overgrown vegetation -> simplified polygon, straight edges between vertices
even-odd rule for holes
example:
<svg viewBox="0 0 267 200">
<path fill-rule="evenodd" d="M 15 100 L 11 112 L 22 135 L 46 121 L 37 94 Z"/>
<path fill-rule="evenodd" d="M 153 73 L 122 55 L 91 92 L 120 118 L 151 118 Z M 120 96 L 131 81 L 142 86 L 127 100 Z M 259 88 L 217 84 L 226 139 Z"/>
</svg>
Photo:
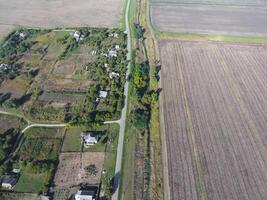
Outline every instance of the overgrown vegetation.
<svg viewBox="0 0 267 200">
<path fill-rule="evenodd" d="M 92 28 L 81 28 L 76 30 L 78 35 L 75 39 L 75 32 L 54 31 L 48 30 L 47 31 L 22 29 L 17 31 L 10 35 L 0 48 L 0 64 L 2 64 L 0 70 L 0 106 L 5 109 L 15 109 L 25 113 L 30 118 L 39 121 L 63 121 L 68 122 L 74 125 L 83 125 L 89 122 L 102 122 L 108 120 L 119 118 L 124 101 L 123 93 L 127 61 L 126 60 L 126 40 L 125 35 L 120 29 Z M 99 96 L 101 91 L 107 92 L 107 96 L 103 97 Z M 16 87 L 18 80 L 23 83 Z M 61 82 L 69 83 L 61 85 Z"/>
</svg>

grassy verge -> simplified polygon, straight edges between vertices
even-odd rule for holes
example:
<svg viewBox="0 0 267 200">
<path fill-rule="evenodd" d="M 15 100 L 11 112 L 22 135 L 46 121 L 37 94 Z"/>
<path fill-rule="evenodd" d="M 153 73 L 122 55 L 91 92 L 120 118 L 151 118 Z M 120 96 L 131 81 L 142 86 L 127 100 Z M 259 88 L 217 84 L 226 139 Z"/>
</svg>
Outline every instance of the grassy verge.
<svg viewBox="0 0 267 200">
<path fill-rule="evenodd" d="M 134 153 L 135 135 L 133 134 L 133 130 L 130 122 L 127 120 L 126 125 L 126 129 L 124 139 L 124 143 L 122 160 L 121 181 L 120 179 L 121 182 L 119 186 L 119 199 L 132 199 L 133 182 L 134 164 Z M 131 42 L 132 48 L 134 48 L 134 41 L 135 43 L 134 36 L 134 29 L 133 25 L 136 13 L 137 5 L 137 0 L 131 0 L 129 9 L 128 18 L 130 26 L 131 38 Z M 131 102 L 132 95 L 133 85 L 131 80 L 130 79 L 129 88 L 129 96 L 127 104 L 130 105 L 130 100 Z M 136 58 L 135 57 L 135 51 L 133 50 L 131 52 L 131 61 Z M 130 74 L 132 74 L 133 68 L 133 63 L 131 63 L 130 70 Z M 128 106 L 127 115 L 129 116 L 129 114 L 130 106 Z M 127 119 L 129 119 L 129 117 L 127 117 Z"/>
<path fill-rule="evenodd" d="M 117 149 L 119 132 L 119 125 L 117 124 L 111 124 L 103 126 L 109 130 L 109 142 L 107 143 L 104 163 L 103 166 L 103 170 L 105 170 L 105 172 L 102 176 L 101 181 L 102 179 L 102 187 L 104 192 L 107 197 L 111 197 L 112 192 L 113 182 L 115 174 L 116 157 L 117 153 Z"/>
</svg>

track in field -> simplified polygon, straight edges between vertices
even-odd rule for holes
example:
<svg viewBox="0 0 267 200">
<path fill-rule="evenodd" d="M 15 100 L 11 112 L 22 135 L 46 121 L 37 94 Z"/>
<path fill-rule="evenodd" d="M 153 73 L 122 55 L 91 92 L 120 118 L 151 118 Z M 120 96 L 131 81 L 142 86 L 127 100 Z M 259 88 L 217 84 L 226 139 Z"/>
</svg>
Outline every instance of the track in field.
<svg viewBox="0 0 267 200">
<path fill-rule="evenodd" d="M 267 89 L 267 46 L 246 45 L 203 42 L 197 42 L 161 40 L 159 44 L 161 56 L 162 68 L 163 96 L 163 104 L 165 127 L 167 142 L 169 180 L 171 199 L 180 200 L 195 200 L 199 199 L 222 200 L 265 200 L 267 196 Z"/>
</svg>

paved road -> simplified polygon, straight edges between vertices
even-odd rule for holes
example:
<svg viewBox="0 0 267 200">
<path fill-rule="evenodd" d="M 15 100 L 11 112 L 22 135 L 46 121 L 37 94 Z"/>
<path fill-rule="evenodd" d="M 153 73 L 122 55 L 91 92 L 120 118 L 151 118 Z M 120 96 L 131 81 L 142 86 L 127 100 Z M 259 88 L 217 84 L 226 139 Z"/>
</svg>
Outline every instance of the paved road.
<svg viewBox="0 0 267 200">
<path fill-rule="evenodd" d="M 122 163 L 123 146 L 125 129 L 126 124 L 128 95 L 128 89 L 129 83 L 128 79 L 130 72 L 130 62 L 129 62 L 127 67 L 126 78 L 126 82 L 124 88 L 125 104 L 122 110 L 121 114 L 121 118 L 118 122 L 120 125 L 119 138 L 117 150 L 116 165 L 115 169 L 114 188 L 114 192 L 112 196 L 112 200 L 118 200 L 119 196 L 118 195 L 120 180 L 121 171 Z M 129 24 L 128 18 L 130 5 L 131 0 L 128 0 L 125 15 L 125 20 L 127 36 L 127 48 L 128 52 L 127 56 L 127 60 L 130 61 L 131 43 L 131 38 Z"/>
</svg>

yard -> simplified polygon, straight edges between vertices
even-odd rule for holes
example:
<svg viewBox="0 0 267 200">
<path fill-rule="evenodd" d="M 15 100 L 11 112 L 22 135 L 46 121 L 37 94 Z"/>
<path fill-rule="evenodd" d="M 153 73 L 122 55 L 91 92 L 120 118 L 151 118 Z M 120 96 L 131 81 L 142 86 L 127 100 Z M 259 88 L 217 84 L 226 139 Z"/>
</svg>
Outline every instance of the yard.
<svg viewBox="0 0 267 200">
<path fill-rule="evenodd" d="M 80 152 L 74 153 L 61 153 L 59 157 L 59 163 L 55 177 L 54 181 L 55 183 L 56 188 L 68 188 L 73 186 L 77 186 L 82 183 L 87 184 L 99 186 L 98 185 L 100 182 L 105 153 L 103 152 Z M 84 168 L 90 165 L 95 165 L 97 173 L 90 175 Z"/>
<path fill-rule="evenodd" d="M 61 152 L 77 152 L 81 151 L 81 136 L 80 136 L 83 129 L 78 127 L 72 127 L 74 128 L 67 129 L 64 139 L 64 140 Z"/>
<path fill-rule="evenodd" d="M 17 158 L 12 161 L 16 163 L 20 166 L 21 170 L 18 182 L 15 187 L 15 191 L 20 192 L 39 193 L 46 192 L 51 178 L 53 174 L 52 173 L 56 166 L 57 161 L 62 142 L 64 132 L 63 129 L 51 128 L 31 128 L 25 133 L 23 138 L 14 158 Z"/>
<path fill-rule="evenodd" d="M 36 174 L 34 173 L 30 173 L 24 172 L 22 171 L 21 175 L 16 185 L 14 190 L 17 192 L 26 193 L 34 193 L 38 194 L 43 192 L 44 191 L 49 179 L 51 175 L 52 174 L 46 173 L 40 173 Z"/>
</svg>

